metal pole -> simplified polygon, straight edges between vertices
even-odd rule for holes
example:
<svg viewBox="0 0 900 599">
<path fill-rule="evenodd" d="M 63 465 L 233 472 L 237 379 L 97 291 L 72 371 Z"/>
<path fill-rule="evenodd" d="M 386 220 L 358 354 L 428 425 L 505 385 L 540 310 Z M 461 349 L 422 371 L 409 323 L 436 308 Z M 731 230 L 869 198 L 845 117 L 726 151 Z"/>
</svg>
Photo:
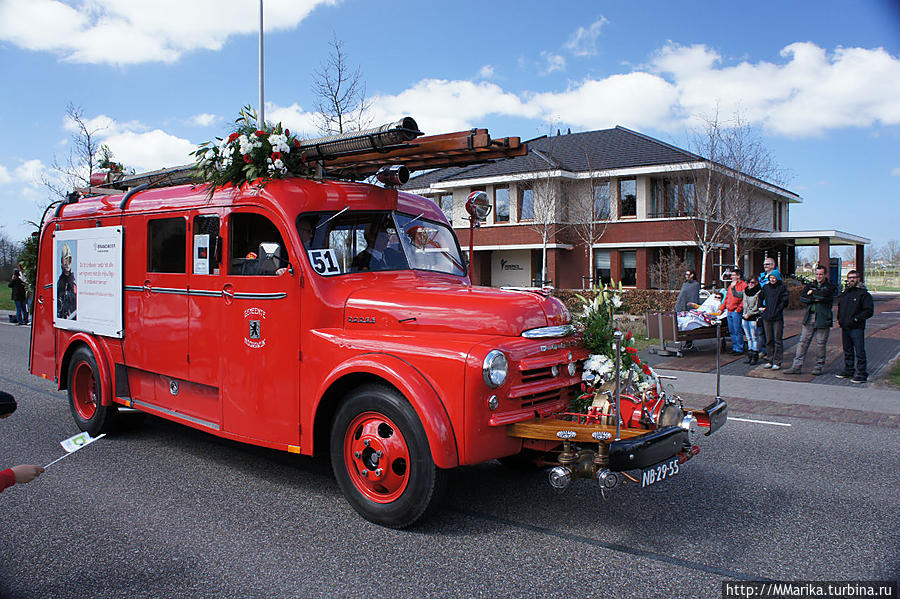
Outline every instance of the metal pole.
<svg viewBox="0 0 900 599">
<path fill-rule="evenodd" d="M 721 342 L 721 320 L 717 320 L 716 329 L 717 334 L 716 337 L 716 397 L 720 398 L 720 364 Z"/>
<path fill-rule="evenodd" d="M 259 104 L 257 128 L 262 131 L 265 125 L 264 106 L 264 51 L 263 28 L 263 0 L 259 1 L 259 48 L 258 52 L 259 58 Z"/>
<path fill-rule="evenodd" d="M 621 331 L 615 331 L 614 335 L 616 352 L 615 369 L 616 385 L 615 389 L 616 393 L 615 397 L 616 403 L 616 435 L 615 439 L 620 440 L 620 428 L 621 424 L 620 411 L 620 398 L 621 394 L 620 383 L 620 375 L 621 369 L 620 365 L 621 359 L 621 341 L 622 335 Z"/>
<path fill-rule="evenodd" d="M 470 215 L 470 229 L 469 252 L 469 273 L 470 283 L 472 282 L 473 272 L 474 248 L 474 239 L 475 217 Z"/>
</svg>

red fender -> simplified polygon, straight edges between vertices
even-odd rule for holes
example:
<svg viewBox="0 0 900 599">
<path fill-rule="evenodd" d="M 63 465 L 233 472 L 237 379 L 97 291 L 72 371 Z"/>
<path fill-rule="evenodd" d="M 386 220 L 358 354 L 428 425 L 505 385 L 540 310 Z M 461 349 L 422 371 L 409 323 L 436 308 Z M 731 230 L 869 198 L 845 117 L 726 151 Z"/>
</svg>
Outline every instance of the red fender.
<svg viewBox="0 0 900 599">
<path fill-rule="evenodd" d="M 99 375 L 101 382 L 101 405 L 106 406 L 114 405 L 112 398 L 112 380 L 106 358 L 106 354 L 101 349 L 95 338 L 83 332 L 79 332 L 72 335 L 69 339 L 63 354 L 64 356 L 68 355 L 71 347 L 76 343 L 82 342 L 86 344 L 93 354 L 99 370 Z M 59 369 L 57 373 L 57 379 L 59 383 L 60 390 L 63 384 L 62 370 L 64 365 L 62 360 L 59 365 Z"/>
<path fill-rule="evenodd" d="M 370 353 L 357 356 L 340 365 L 322 384 L 317 393 L 318 400 L 314 409 L 308 416 L 311 431 L 313 418 L 326 391 L 337 381 L 343 377 L 354 374 L 369 374 L 381 378 L 398 389 L 411 404 L 423 425 L 430 447 L 433 460 L 438 467 L 446 469 L 459 466 L 458 450 L 452 425 L 446 410 L 435 390 L 419 370 L 396 356 L 378 353 Z M 307 435 L 305 441 L 309 444 L 305 449 L 311 454 L 313 435 Z"/>
</svg>

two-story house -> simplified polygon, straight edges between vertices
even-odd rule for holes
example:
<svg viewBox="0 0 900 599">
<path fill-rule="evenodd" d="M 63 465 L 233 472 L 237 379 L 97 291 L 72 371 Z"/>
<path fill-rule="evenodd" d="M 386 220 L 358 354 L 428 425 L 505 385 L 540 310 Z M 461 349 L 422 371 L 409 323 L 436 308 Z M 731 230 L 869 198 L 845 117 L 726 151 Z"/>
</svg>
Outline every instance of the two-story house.
<svg viewBox="0 0 900 599">
<path fill-rule="evenodd" d="M 760 270 L 764 255 L 776 256 L 780 265 L 792 273 L 795 239 L 818 244 L 828 256 L 828 241 L 858 245 L 858 253 L 868 240 L 834 231 L 788 233 L 789 206 L 802 200 L 796 193 L 714 164 L 697 155 L 626 128 L 611 129 L 543 137 L 528 141 L 527 155 L 471 166 L 439 169 L 414 177 L 402 188 L 434 199 L 451 221 L 465 251 L 474 242 L 473 279 L 476 284 L 499 286 L 532 286 L 545 281 L 561 288 L 580 288 L 591 282 L 621 281 L 623 285 L 644 288 L 657 287 L 652 267 L 664 255 L 675 255 L 700 273 L 705 252 L 706 280 L 711 281 L 729 264 L 739 263 L 749 272 Z M 466 196 L 474 190 L 485 190 L 492 202 L 492 211 L 470 239 L 468 216 L 464 207 Z M 741 200 L 718 201 L 715 194 L 739 195 Z M 734 259 L 733 236 L 741 237 L 738 260 Z M 722 227 L 730 217 L 736 225 Z"/>
</svg>

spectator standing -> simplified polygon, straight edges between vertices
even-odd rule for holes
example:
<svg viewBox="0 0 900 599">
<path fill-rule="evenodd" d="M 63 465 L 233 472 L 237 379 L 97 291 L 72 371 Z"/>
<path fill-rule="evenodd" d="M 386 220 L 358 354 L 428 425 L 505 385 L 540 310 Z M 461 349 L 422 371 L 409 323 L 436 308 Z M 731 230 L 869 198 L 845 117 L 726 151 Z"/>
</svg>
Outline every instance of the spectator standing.
<svg viewBox="0 0 900 599">
<path fill-rule="evenodd" d="M 763 367 L 775 370 L 780 370 L 783 356 L 783 345 L 784 311 L 788 304 L 789 300 L 787 289 L 781 279 L 780 273 L 774 269 L 768 278 L 768 282 L 761 292 L 764 305 L 761 309 L 762 313 L 761 319 L 764 325 L 767 343 L 767 364 Z"/>
<path fill-rule="evenodd" d="M 732 354 L 738 355 L 743 353 L 744 336 L 742 327 L 743 307 L 743 293 L 747 286 L 743 279 L 743 271 L 739 268 L 733 268 L 730 273 L 732 281 L 727 290 L 725 298 L 725 307 L 727 311 L 727 321 L 732 343 Z"/>
<path fill-rule="evenodd" d="M 15 269 L 8 285 L 12 290 L 12 299 L 16 308 L 16 321 L 17 325 L 26 325 L 28 322 L 28 315 L 25 304 L 26 296 L 26 289 L 24 280 L 19 269 Z"/>
<path fill-rule="evenodd" d="M 852 269 L 847 276 L 847 286 L 838 299 L 838 320 L 842 333 L 842 340 L 844 355 L 844 367 L 842 372 L 836 375 L 839 378 L 852 378 L 852 383 L 865 383 L 868 377 L 865 347 L 865 332 L 866 320 L 874 315 L 874 305 L 872 297 L 866 289 L 860 285 L 858 272 Z M 854 356 L 855 358 L 855 375 L 854 372 Z"/>
<path fill-rule="evenodd" d="M 826 346 L 833 322 L 833 312 L 832 308 L 835 289 L 828 279 L 825 267 L 820 265 L 816 267 L 814 282 L 806 285 L 801 292 L 799 301 L 807 306 L 802 323 L 802 332 L 791 367 L 785 370 L 785 374 L 800 374 L 811 341 L 815 340 L 816 364 L 812 371 L 813 376 L 822 374 L 825 363 Z"/>
<path fill-rule="evenodd" d="M 690 308 L 689 304 L 700 304 L 699 292 L 700 290 L 700 285 L 696 278 L 695 274 L 693 270 L 686 270 L 684 276 L 685 280 L 682 284 L 676 300 L 675 309 L 676 312 L 682 312 L 686 311 Z"/>
<path fill-rule="evenodd" d="M 762 289 L 769 283 L 769 275 L 774 272 L 781 278 L 781 274 L 775 267 L 775 259 L 772 257 L 766 257 L 763 262 L 764 270 L 759 276 L 759 283 Z M 766 331 L 763 325 L 763 320 L 759 318 L 758 322 L 759 344 L 764 358 L 767 357 L 766 351 L 767 351 Z M 761 297 L 760 308 L 764 307 L 763 298 Z"/>
<path fill-rule="evenodd" d="M 759 339 L 757 322 L 760 316 L 759 301 L 761 297 L 761 287 L 756 277 L 750 276 L 747 282 L 747 286 L 744 291 L 743 304 L 743 315 L 741 324 L 745 335 L 747 346 L 747 364 L 756 365 L 759 359 Z"/>
</svg>

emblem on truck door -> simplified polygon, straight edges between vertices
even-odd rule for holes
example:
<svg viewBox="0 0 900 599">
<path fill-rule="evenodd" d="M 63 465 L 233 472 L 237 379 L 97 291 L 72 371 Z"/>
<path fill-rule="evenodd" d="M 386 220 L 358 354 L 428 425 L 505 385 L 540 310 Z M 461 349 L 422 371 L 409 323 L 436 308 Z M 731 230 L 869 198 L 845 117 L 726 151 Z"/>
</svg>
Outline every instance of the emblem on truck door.
<svg viewBox="0 0 900 599">
<path fill-rule="evenodd" d="M 244 311 L 244 317 L 247 321 L 248 333 L 244 338 L 245 345 L 252 348 L 261 348 L 266 345 L 266 341 L 262 336 L 262 320 L 266 320 L 266 312 L 259 308 L 249 308 Z"/>
</svg>

